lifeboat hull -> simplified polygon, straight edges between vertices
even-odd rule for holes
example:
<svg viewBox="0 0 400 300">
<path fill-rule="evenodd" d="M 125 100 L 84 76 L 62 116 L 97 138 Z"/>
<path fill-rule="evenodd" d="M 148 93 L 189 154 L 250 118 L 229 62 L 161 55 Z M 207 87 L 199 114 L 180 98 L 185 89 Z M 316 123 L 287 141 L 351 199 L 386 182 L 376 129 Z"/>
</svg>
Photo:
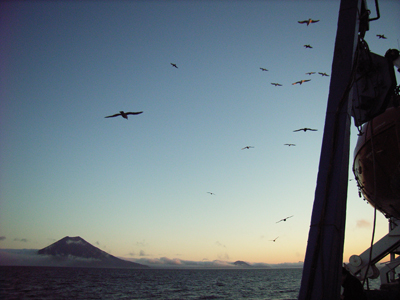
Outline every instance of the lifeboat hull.
<svg viewBox="0 0 400 300">
<path fill-rule="evenodd" d="M 353 171 L 360 189 L 366 200 L 384 214 L 387 218 L 392 217 L 400 220 L 400 108 L 392 108 L 387 109 L 385 112 L 363 125 L 362 130 L 363 134 L 358 139 L 354 154 Z"/>
</svg>

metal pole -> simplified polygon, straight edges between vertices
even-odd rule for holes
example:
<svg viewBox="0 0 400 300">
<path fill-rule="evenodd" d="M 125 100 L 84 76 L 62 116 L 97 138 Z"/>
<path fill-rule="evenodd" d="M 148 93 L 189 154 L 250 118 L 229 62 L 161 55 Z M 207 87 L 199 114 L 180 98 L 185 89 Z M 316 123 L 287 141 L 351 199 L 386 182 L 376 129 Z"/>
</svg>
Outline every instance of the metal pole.
<svg viewBox="0 0 400 300">
<path fill-rule="evenodd" d="M 319 300 L 335 300 L 340 299 L 341 269 L 343 258 L 348 177 L 351 106 L 349 84 L 352 78 L 352 71 L 354 55 L 358 40 L 359 19 L 359 13 L 361 9 L 361 0 L 341 0 L 340 6 L 331 77 L 323 140 L 322 144 L 316 190 L 306 253 L 299 296 L 300 300 L 310 299 Z"/>
</svg>

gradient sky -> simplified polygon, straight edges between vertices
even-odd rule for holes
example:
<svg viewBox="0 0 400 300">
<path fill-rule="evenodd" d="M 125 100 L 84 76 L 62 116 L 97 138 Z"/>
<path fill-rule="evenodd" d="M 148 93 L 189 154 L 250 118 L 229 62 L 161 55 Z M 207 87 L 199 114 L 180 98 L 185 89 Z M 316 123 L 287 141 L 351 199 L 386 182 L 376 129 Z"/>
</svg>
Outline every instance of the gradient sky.
<svg viewBox="0 0 400 300">
<path fill-rule="evenodd" d="M 0 206 L 0 249 L 40 249 L 66 236 L 80 236 L 90 243 L 111 254 L 119 257 L 156 259 L 162 257 L 196 261 L 217 260 L 275 263 L 304 261 L 317 176 L 330 77 L 304 75 L 310 71 L 330 73 L 336 34 L 339 1 L 9 1 L 0 4 Z M 362 252 L 369 246 L 372 233 L 373 208 L 359 197 L 355 181 L 349 181 L 349 189 L 344 259 Z M 400 1 L 379 1 L 381 18 L 371 23 L 365 38 L 372 52 L 383 56 L 389 48 L 398 48 L 400 21 Z M 387 232 L 387 220 L 378 212 L 376 241 Z M 128 119 L 104 117 L 121 111 L 145 111 Z M 308 18 L 319 19 L 318 23 L 308 26 L 297 23 Z M 352 125 L 351 162 L 357 136 Z M 292 132 L 301 127 L 317 128 L 316 132 Z M 300 86 L 291 84 L 302 79 L 312 79 Z M 374 1 L 367 2 L 375 17 Z M 378 39 L 375 34 L 385 34 L 386 40 Z M 283 87 L 273 87 L 272 82 L 282 83 Z M 295 143 L 296 147 L 286 147 L 284 143 Z M 275 222 L 292 215 L 286 222 Z M 241 150 L 246 145 L 254 148 Z"/>
</svg>

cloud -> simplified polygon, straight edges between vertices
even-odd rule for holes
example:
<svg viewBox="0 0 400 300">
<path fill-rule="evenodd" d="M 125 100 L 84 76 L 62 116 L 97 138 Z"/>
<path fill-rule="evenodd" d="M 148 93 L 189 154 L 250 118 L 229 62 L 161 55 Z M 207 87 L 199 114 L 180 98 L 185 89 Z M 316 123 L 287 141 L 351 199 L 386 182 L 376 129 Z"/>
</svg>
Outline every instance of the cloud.
<svg viewBox="0 0 400 300">
<path fill-rule="evenodd" d="M 0 265 L 25 266 L 63 266 L 65 267 L 78 265 L 76 263 L 89 263 L 97 260 L 91 259 L 81 258 L 70 256 L 66 259 L 62 259 L 50 256 L 37 254 L 38 249 L 0 249 Z M 153 268 L 211 268 L 229 268 L 233 269 L 242 267 L 233 265 L 235 263 L 220 259 L 212 261 L 207 260 L 199 261 L 193 261 L 183 260 L 176 258 L 171 258 L 164 257 L 158 258 L 147 258 L 143 257 L 139 258 L 121 258 L 121 259 L 147 265 Z M 250 263 L 251 267 L 258 268 L 299 268 L 303 266 L 302 261 L 297 263 L 285 263 L 272 265 L 264 263 Z"/>
<path fill-rule="evenodd" d="M 21 239 L 15 238 L 14 241 L 24 242 L 28 242 L 28 239 L 24 238 Z"/>
<path fill-rule="evenodd" d="M 7 238 L 4 236 L 0 236 L 0 241 L 5 240 Z"/>
<path fill-rule="evenodd" d="M 218 241 L 216 243 L 217 247 L 218 246 L 226 248 L 227 247 Z"/>
<path fill-rule="evenodd" d="M 146 247 L 148 245 L 145 240 L 140 241 L 142 242 L 136 242 L 136 245 L 142 247 Z"/>
<path fill-rule="evenodd" d="M 371 227 L 371 223 L 369 221 L 362 219 L 361 220 L 357 220 L 356 225 L 357 228 L 369 228 Z"/>
<path fill-rule="evenodd" d="M 146 256 L 146 254 L 144 250 L 140 250 L 139 256 Z"/>
<path fill-rule="evenodd" d="M 222 254 L 218 254 L 218 258 L 224 260 L 229 260 L 229 255 L 226 253 L 220 253 Z"/>
</svg>

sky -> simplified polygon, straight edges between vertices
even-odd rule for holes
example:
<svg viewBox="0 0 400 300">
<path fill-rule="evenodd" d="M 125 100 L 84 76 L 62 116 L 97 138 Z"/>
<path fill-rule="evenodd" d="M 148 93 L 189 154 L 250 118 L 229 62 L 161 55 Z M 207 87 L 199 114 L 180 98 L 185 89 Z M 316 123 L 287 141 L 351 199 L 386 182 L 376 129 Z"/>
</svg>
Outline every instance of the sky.
<svg viewBox="0 0 400 300">
<path fill-rule="evenodd" d="M 315 190 L 329 88 L 330 78 L 305 72 L 325 72 L 330 75 L 340 1 L 183 1 L 9 1 L 0 3 L 0 232 L 0 249 L 41 249 L 66 236 L 79 236 L 100 249 L 116 256 L 134 260 L 229 261 L 243 260 L 252 263 L 271 263 L 304 261 Z M 349 181 L 344 261 L 353 254 L 360 254 L 371 244 L 374 209 L 359 196 L 355 181 Z M 371 23 L 365 38 L 372 52 L 383 56 L 389 48 L 398 48 L 400 36 L 400 1 L 379 1 L 381 18 Z M 388 226 L 385 217 L 378 211 L 375 241 L 386 234 Z M 356 128 L 352 124 L 349 176 L 357 137 Z M 120 111 L 143 112 L 125 119 L 121 117 L 105 118 Z M 310 18 L 321 21 L 309 25 L 297 23 Z M 319 129 L 312 132 L 292 132 L 305 127 Z M 373 0 L 368 2 L 372 17 L 376 16 Z M 312 79 L 300 85 L 292 83 L 303 79 Z M 388 39 L 378 39 L 376 34 L 384 34 Z"/>
</svg>

